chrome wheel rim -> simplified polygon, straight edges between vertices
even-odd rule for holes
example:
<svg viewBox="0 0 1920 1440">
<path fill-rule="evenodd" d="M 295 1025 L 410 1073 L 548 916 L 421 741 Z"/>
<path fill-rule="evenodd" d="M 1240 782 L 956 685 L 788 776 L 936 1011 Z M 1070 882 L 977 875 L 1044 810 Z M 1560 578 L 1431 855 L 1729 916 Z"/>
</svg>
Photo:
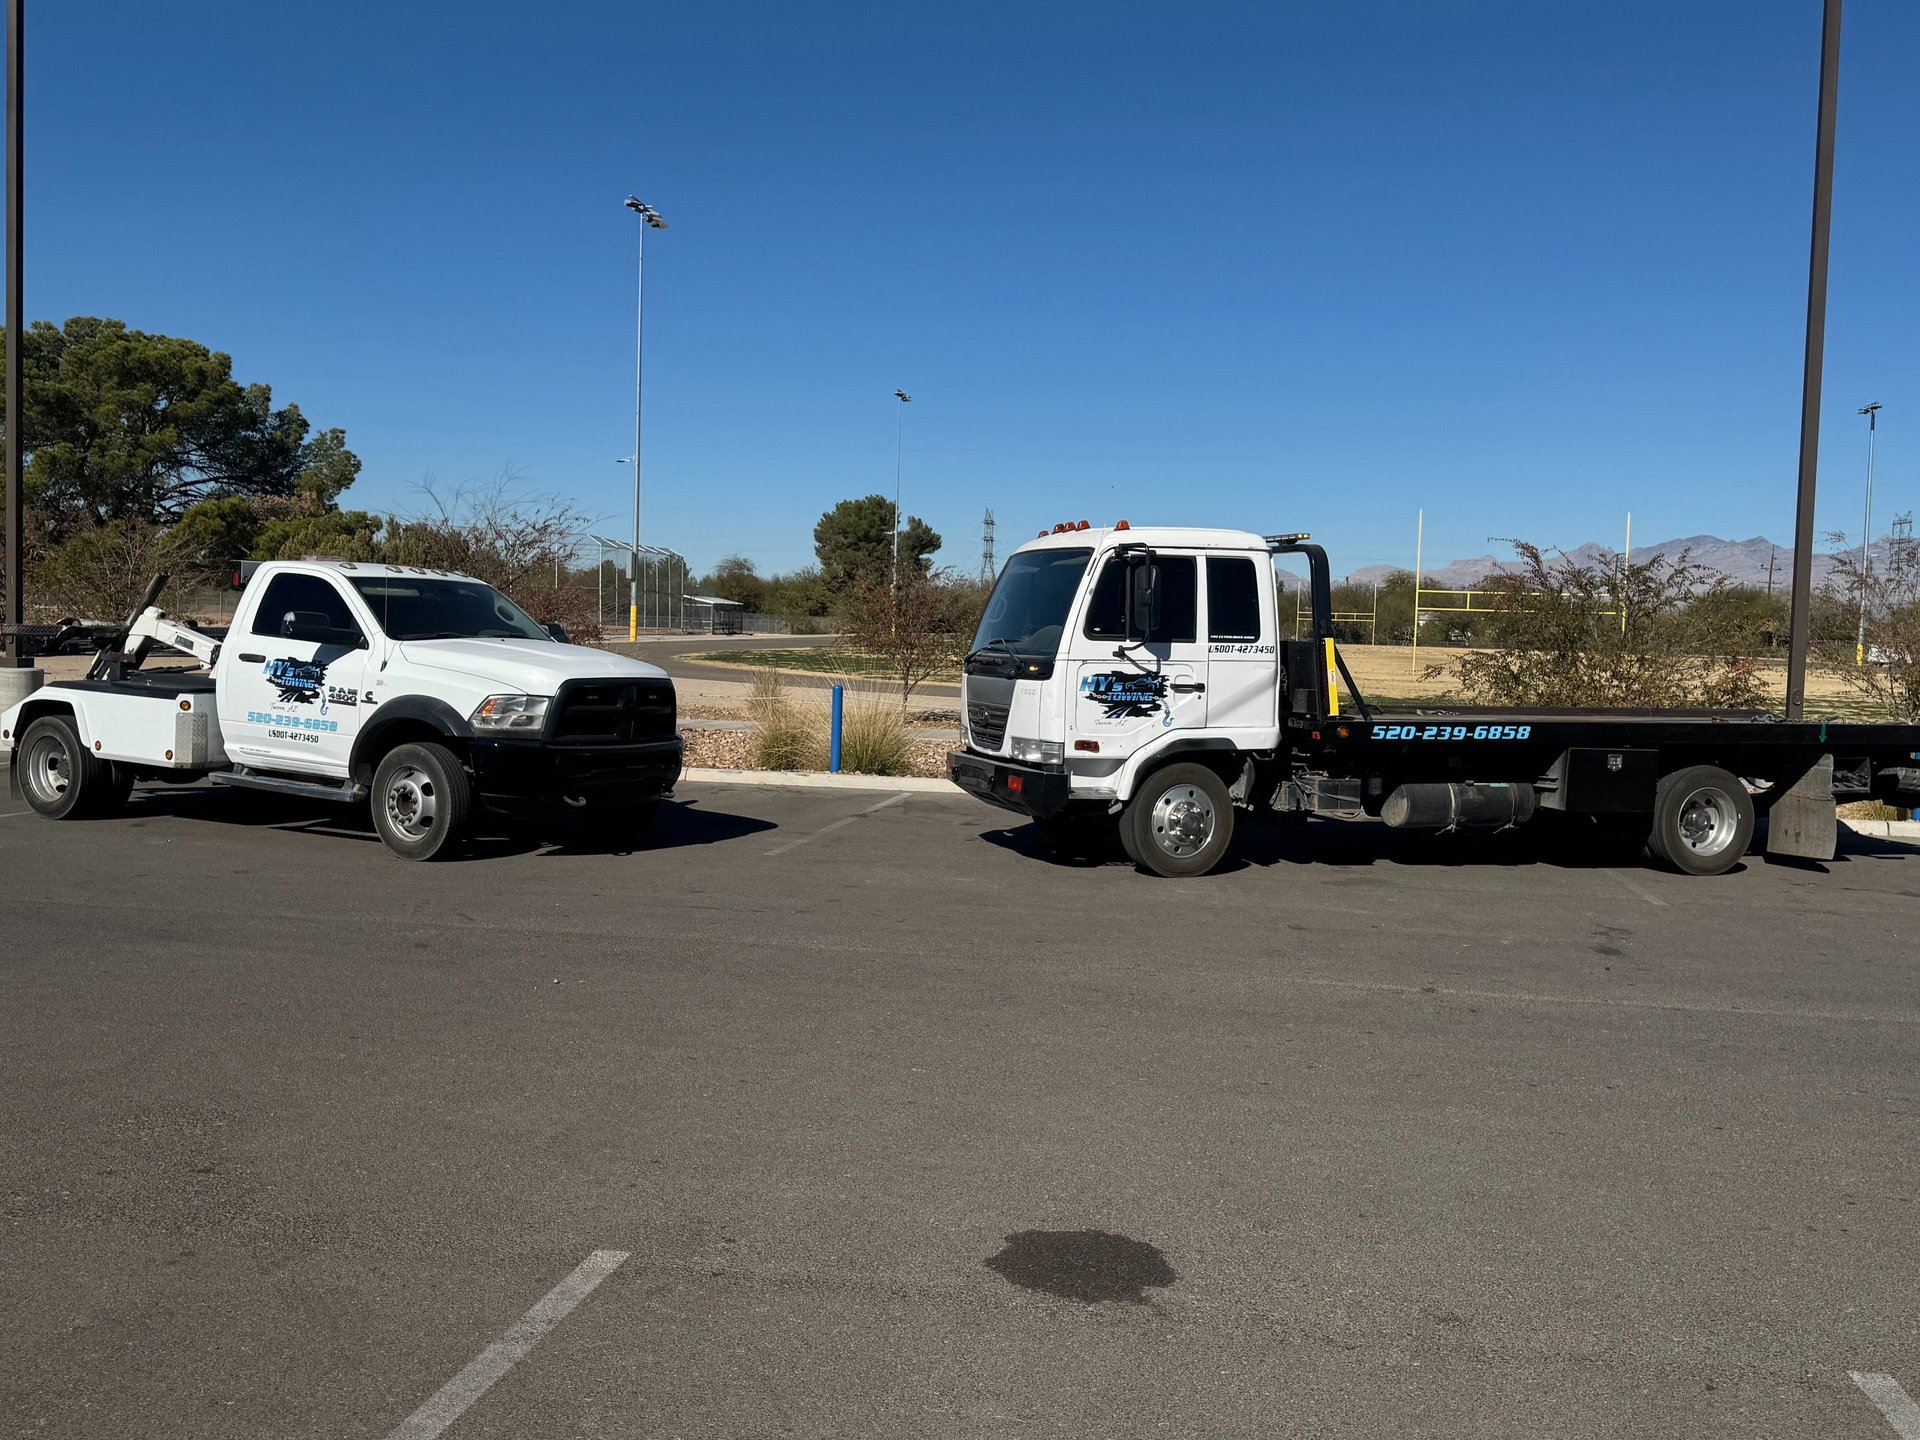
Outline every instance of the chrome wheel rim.
<svg viewBox="0 0 1920 1440">
<path fill-rule="evenodd" d="M 1202 850 L 1212 837 L 1218 823 L 1213 802 L 1205 791 L 1195 785 L 1178 785 L 1170 788 L 1155 801 L 1151 814 L 1151 833 L 1158 848 L 1168 856 L 1177 859 L 1189 858 Z"/>
<path fill-rule="evenodd" d="M 30 747 L 22 765 L 22 782 L 32 799 L 42 806 L 55 806 L 61 801 L 73 782 L 73 758 L 63 738 L 57 734 L 42 734 Z"/>
<path fill-rule="evenodd" d="M 1722 853 L 1732 844 L 1738 828 L 1738 815 L 1732 797 L 1717 787 L 1702 787 L 1689 793 L 1681 803 L 1678 813 L 1678 835 L 1689 852 L 1699 857 L 1711 857 Z"/>
<path fill-rule="evenodd" d="M 389 780 L 384 797 L 385 813 L 392 828 L 405 839 L 416 840 L 423 838 L 432 831 L 437 809 L 436 791 L 432 777 L 419 767 L 407 765 L 398 770 Z"/>
</svg>

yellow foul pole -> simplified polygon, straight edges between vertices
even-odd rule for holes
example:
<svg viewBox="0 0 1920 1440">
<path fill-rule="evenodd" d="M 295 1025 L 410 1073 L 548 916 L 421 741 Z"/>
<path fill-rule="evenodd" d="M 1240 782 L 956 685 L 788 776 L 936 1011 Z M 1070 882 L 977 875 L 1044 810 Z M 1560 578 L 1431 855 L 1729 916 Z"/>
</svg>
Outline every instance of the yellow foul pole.
<svg viewBox="0 0 1920 1440">
<path fill-rule="evenodd" d="M 1418 634 L 1420 622 L 1420 599 L 1423 553 L 1424 511 L 1422 507 L 1417 514 L 1415 588 L 1413 599 L 1412 632 L 1412 673 L 1418 675 Z"/>
</svg>

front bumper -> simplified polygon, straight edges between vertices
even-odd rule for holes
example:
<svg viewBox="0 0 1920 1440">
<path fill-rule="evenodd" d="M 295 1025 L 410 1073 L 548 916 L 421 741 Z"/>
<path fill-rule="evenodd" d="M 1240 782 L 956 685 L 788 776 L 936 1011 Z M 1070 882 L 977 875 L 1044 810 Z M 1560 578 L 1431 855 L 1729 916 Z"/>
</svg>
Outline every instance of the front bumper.
<svg viewBox="0 0 1920 1440">
<path fill-rule="evenodd" d="M 581 746 L 479 739 L 469 742 L 469 755 L 477 793 L 484 804 L 501 809 L 570 809 L 640 804 L 671 792 L 682 771 L 684 741 L 676 735 L 668 739 L 606 746 Z"/>
<path fill-rule="evenodd" d="M 975 754 L 964 749 L 947 752 L 948 777 L 957 786 L 988 803 L 1033 818 L 1047 818 L 1065 809 L 1069 800 L 1069 777 L 1064 767 L 1029 766 Z"/>
</svg>

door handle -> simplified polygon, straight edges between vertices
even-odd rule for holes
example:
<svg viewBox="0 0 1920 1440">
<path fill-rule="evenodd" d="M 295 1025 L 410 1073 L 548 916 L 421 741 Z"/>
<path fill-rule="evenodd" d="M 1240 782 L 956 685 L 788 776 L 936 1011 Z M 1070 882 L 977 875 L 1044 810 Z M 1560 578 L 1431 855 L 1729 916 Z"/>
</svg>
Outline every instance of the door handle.
<svg viewBox="0 0 1920 1440">
<path fill-rule="evenodd" d="M 1174 691 L 1181 693 L 1197 693 L 1205 691 L 1206 685 L 1202 682 L 1194 682 L 1190 683 L 1176 682 L 1169 687 Z"/>
<path fill-rule="evenodd" d="M 237 657 L 242 663 L 264 663 L 265 659 L 264 654 L 248 653 L 239 653 Z"/>
</svg>

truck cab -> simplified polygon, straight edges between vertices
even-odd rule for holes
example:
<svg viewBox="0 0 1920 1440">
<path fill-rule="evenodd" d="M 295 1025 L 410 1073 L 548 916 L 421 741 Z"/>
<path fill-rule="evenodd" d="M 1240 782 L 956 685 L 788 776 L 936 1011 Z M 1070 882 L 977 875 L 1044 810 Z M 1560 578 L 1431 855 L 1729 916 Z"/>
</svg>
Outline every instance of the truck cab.
<svg viewBox="0 0 1920 1440">
<path fill-rule="evenodd" d="M 226 636 L 216 640 L 146 604 L 135 611 L 117 648 L 102 652 L 86 680 L 47 686 L 0 718 L 0 731 L 13 745 L 11 781 L 34 808 L 55 818 L 112 808 L 136 780 L 212 778 L 217 784 L 370 805 L 375 825 L 391 848 L 413 859 L 439 855 L 460 832 L 472 807 L 569 809 L 629 832 L 643 826 L 681 773 L 673 684 L 660 669 L 633 659 L 563 642 L 501 593 L 473 577 L 420 567 L 324 560 L 267 563 L 249 574 Z M 139 669 L 156 644 L 188 649 L 206 664 L 202 674 Z"/>
<path fill-rule="evenodd" d="M 1097 826 L 1131 798 L 1141 775 L 1178 757 L 1220 768 L 1225 757 L 1274 749 L 1280 733 L 1280 640 L 1271 545 L 1252 532 L 1191 528 L 1095 528 L 1081 522 L 1057 527 L 1016 550 L 998 579 L 963 667 L 963 748 L 950 756 L 949 777 L 981 798 L 1034 817 L 1061 839 Z"/>
</svg>

